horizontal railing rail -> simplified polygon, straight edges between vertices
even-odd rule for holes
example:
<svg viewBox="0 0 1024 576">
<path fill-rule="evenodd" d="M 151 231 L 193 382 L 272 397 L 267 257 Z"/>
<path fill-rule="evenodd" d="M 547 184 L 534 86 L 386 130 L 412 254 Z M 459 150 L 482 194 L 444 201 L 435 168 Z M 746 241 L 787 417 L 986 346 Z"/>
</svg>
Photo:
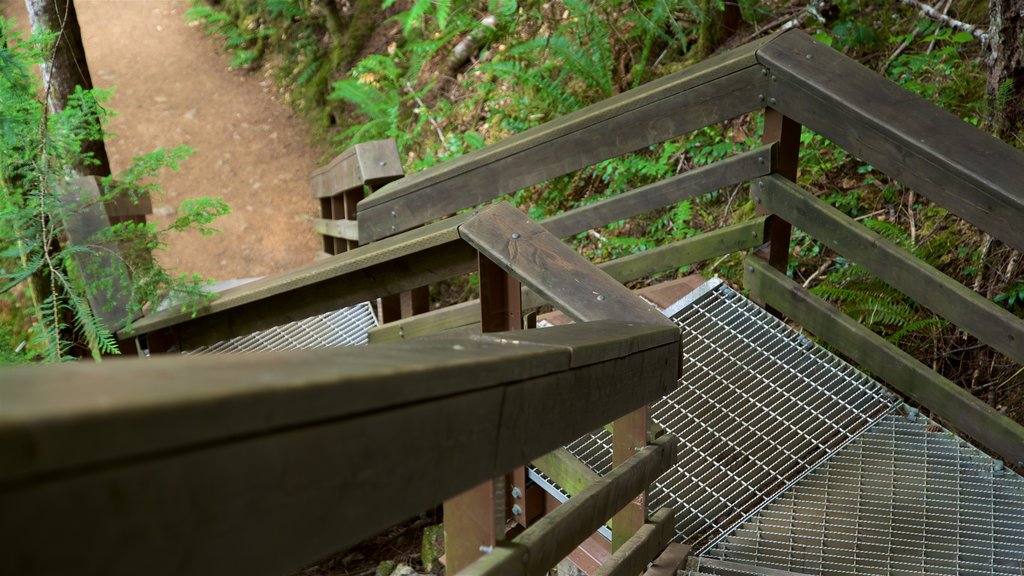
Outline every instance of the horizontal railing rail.
<svg viewBox="0 0 1024 576">
<path fill-rule="evenodd" d="M 191 358 L 180 357 L 6 370 L 0 400 L 0 534 L 7 552 L 0 556 L 0 572 L 14 574 L 58 574 L 73 564 L 78 574 L 136 574 L 142 564 L 152 574 L 282 574 L 347 547 L 486 478 L 498 476 L 672 390 L 678 376 L 678 331 L 672 326 L 604 321 L 548 330 L 415 341 L 363 348 Z"/>
</svg>

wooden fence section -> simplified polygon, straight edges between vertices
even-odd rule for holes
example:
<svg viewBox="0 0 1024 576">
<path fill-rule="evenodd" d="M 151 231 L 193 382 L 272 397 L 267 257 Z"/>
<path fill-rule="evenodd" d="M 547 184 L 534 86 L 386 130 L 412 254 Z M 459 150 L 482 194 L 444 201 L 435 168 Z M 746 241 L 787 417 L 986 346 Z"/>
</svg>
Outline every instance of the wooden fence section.
<svg viewBox="0 0 1024 576">
<path fill-rule="evenodd" d="M 801 32 L 791 31 L 778 36 L 757 49 L 756 57 L 772 74 L 768 94 L 771 107 L 827 138 L 846 150 L 1017 249 L 1024 251 L 1024 189 L 1024 160 L 1020 151 L 970 125 Z"/>
<path fill-rule="evenodd" d="M 364 348 L 219 357 L 139 359 L 101 364 L 10 369 L 0 396 L 0 532 L 6 552 L 0 556 L 0 572 L 7 574 L 64 574 L 71 565 L 77 574 L 137 574 L 142 565 L 148 574 L 282 574 L 348 546 L 483 479 L 498 476 L 674 389 L 678 372 L 678 331 L 670 327 L 606 321 L 539 331 L 425 340 Z"/>
<path fill-rule="evenodd" d="M 443 164 L 393 183 L 360 202 L 360 240 L 364 243 L 385 237 L 460 210 L 599 162 L 763 107 L 768 81 L 755 57 L 760 41 L 712 58 L 678 73 L 652 82 Z"/>
</svg>

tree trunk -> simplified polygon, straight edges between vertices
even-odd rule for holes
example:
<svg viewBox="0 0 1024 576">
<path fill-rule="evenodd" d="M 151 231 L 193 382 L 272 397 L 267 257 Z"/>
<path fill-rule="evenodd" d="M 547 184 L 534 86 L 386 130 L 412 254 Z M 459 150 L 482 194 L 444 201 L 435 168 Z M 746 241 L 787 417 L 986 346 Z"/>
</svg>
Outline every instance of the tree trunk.
<svg viewBox="0 0 1024 576">
<path fill-rule="evenodd" d="M 739 6 L 736 0 L 700 0 L 699 7 L 702 13 L 699 29 L 699 34 L 696 49 L 697 56 L 702 59 L 708 57 L 716 50 L 738 29 L 741 19 Z"/>
<path fill-rule="evenodd" d="M 990 20 L 987 94 L 991 105 L 991 118 L 996 135 L 1005 140 L 1010 141 L 1024 139 L 1024 0 L 990 0 L 989 5 Z"/>
<path fill-rule="evenodd" d="M 41 66 L 44 83 L 47 87 L 48 104 L 51 112 L 59 112 L 67 106 L 69 98 L 78 86 L 87 91 L 93 88 L 73 0 L 24 0 L 34 29 L 40 28 L 60 33 L 50 58 Z M 82 141 L 82 152 L 90 155 L 96 162 L 89 164 L 78 161 L 72 166 L 78 175 L 108 176 L 111 172 L 103 139 Z"/>
</svg>

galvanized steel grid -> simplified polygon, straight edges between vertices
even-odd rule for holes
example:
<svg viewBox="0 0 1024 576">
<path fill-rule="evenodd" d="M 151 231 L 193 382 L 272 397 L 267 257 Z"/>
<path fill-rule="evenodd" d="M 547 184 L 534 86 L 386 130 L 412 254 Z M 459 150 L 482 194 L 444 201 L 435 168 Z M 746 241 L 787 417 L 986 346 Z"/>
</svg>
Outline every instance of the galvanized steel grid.
<svg viewBox="0 0 1024 576">
<path fill-rule="evenodd" d="M 980 574 L 1019 575 L 1024 573 L 1024 479 L 934 422 L 911 411 L 887 416 L 698 558 L 691 559 L 693 573 L 730 574 L 798 573 L 807 574 Z"/>
<path fill-rule="evenodd" d="M 241 336 L 184 352 L 189 355 L 267 351 L 313 349 L 365 344 L 368 342 L 368 330 L 378 325 L 371 304 L 366 302 L 250 334 L 245 336 Z"/>
<path fill-rule="evenodd" d="M 677 540 L 693 542 L 697 553 L 707 548 L 895 408 L 895 398 L 879 384 L 809 340 L 720 282 L 712 281 L 667 311 L 682 330 L 683 377 L 677 390 L 651 406 L 652 423 L 679 438 L 679 464 L 653 483 L 649 495 L 649 509 L 674 506 L 677 519 Z M 573 442 L 566 448 L 600 475 L 611 470 L 611 434 L 602 428 Z"/>
</svg>

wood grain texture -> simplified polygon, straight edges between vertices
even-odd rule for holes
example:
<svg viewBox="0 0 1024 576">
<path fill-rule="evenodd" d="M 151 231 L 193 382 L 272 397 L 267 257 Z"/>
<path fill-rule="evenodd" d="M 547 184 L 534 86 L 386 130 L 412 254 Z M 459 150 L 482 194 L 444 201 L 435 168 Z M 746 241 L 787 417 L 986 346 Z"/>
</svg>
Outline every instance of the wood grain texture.
<svg viewBox="0 0 1024 576">
<path fill-rule="evenodd" d="M 755 247 L 764 243 L 764 217 L 741 223 L 596 265 L 602 270 L 621 283 L 658 273 L 674 270 L 684 266 Z M 369 331 L 370 342 L 383 342 L 416 337 L 474 324 L 480 321 L 478 300 L 469 301 L 379 326 Z M 523 293 L 523 309 L 527 310 L 542 305 L 544 300 L 525 287 Z"/>
<path fill-rule="evenodd" d="M 584 464 L 564 448 L 559 448 L 534 460 L 533 465 L 557 484 L 570 496 L 575 496 L 588 486 L 599 479 L 599 475 Z"/>
<path fill-rule="evenodd" d="M 655 559 L 648 570 L 644 572 L 644 576 L 676 576 L 677 572 L 684 568 L 684 564 L 689 556 L 692 548 L 686 544 L 673 542 L 668 545 L 662 554 Z"/>
<path fill-rule="evenodd" d="M 394 140 L 388 139 L 357 144 L 341 153 L 325 166 L 314 170 L 310 175 L 311 191 L 313 198 L 328 198 L 354 190 L 362 192 L 364 184 L 371 186 L 403 177 L 403 171 L 397 148 Z"/>
<path fill-rule="evenodd" d="M 792 182 L 775 175 L 760 179 L 753 193 L 755 200 L 844 256 L 856 262 L 892 286 L 1015 361 L 1024 364 L 1024 321 L 850 218 Z"/>
<path fill-rule="evenodd" d="M 69 212 L 64 222 L 65 232 L 71 244 L 82 247 L 88 247 L 90 251 L 76 253 L 73 257 L 86 288 L 86 296 L 93 314 L 106 328 L 115 333 L 129 323 L 128 308 L 132 293 L 132 284 L 127 267 L 119 257 L 120 249 L 116 242 L 99 242 L 97 236 L 111 225 L 101 198 L 102 194 L 96 177 L 76 178 L 67 188 L 61 191 L 61 202 Z"/>
<path fill-rule="evenodd" d="M 768 95 L 776 101 L 772 106 L 789 117 L 831 140 L 844 149 L 1018 250 L 1024 250 L 1024 197 L 1024 153 L 974 127 L 799 31 L 791 29 L 757 49 L 757 60 L 770 69 L 773 77 Z"/>
<path fill-rule="evenodd" d="M 559 238 L 565 238 L 593 228 L 597 228 L 613 222 L 674 204 L 722 188 L 732 186 L 773 172 L 773 145 L 766 145 L 677 175 L 555 216 L 541 222 L 542 226 Z"/>
<path fill-rule="evenodd" d="M 122 338 L 151 332 L 175 325 L 181 334 L 183 346 L 195 347 L 333 310 L 384 295 L 394 294 L 475 270 L 475 252 L 459 239 L 457 228 L 469 215 L 452 218 L 334 256 L 322 259 L 279 275 L 265 278 L 222 292 L 218 298 L 192 315 L 173 309 L 149 315 L 135 324 L 133 333 L 118 333 Z"/>
<path fill-rule="evenodd" d="M 1024 466 L 1024 428 L 1014 422 L 954 383 L 931 370 L 906 353 L 797 284 L 759 259 L 748 257 L 744 262 L 745 272 L 744 283 L 754 297 L 774 307 L 905 395 L 926 407 L 937 417 L 1010 462 Z"/>
<path fill-rule="evenodd" d="M 753 56 L 759 43 L 754 43 L 707 60 L 697 65 L 588 107 L 389 185 L 360 203 L 361 241 L 365 243 L 431 220 L 628 152 L 746 113 L 764 105 L 758 96 L 766 91 L 767 82 Z"/>
<path fill-rule="evenodd" d="M 676 384 L 678 341 L 596 364 L 571 368 L 571 337 L 561 346 L 529 343 L 529 335 L 509 334 L 505 341 L 415 342 L 340 351 L 245 355 L 234 359 L 166 358 L 74 367 L 75 380 L 62 376 L 69 366 L 11 372 L 29 398 L 12 399 L 5 385 L 0 448 L 5 478 L 0 484 L 0 535 L 8 552 L 0 556 L 0 574 L 63 574 L 72 562 L 77 574 L 135 574 L 147 560 L 147 574 L 286 574 L 490 478 L 499 476 L 622 413 L 659 397 Z"/>
<path fill-rule="evenodd" d="M 675 534 L 675 517 L 672 508 L 661 508 L 646 523 L 613 554 L 612 558 L 599 569 L 593 576 L 635 576 L 646 571 L 647 567 L 669 543 Z"/>
<path fill-rule="evenodd" d="M 650 324 L 675 325 L 658 311 L 644 302 L 614 279 L 603 272 L 507 202 L 488 207 L 459 227 L 459 233 L 466 241 L 521 281 L 525 285 L 577 321 L 587 321 L 601 319 L 626 319 Z"/>
<path fill-rule="evenodd" d="M 358 241 L 358 220 L 335 220 L 318 218 L 313 220 L 313 226 L 315 231 L 319 234 L 336 238 L 354 241 Z"/>
<path fill-rule="evenodd" d="M 542 518 L 508 544 L 500 546 L 461 572 L 462 576 L 541 576 L 599 528 L 610 515 L 627 503 L 675 462 L 676 440 L 670 437 L 664 437 L 638 451 L 630 460 L 618 467 Z"/>
</svg>

